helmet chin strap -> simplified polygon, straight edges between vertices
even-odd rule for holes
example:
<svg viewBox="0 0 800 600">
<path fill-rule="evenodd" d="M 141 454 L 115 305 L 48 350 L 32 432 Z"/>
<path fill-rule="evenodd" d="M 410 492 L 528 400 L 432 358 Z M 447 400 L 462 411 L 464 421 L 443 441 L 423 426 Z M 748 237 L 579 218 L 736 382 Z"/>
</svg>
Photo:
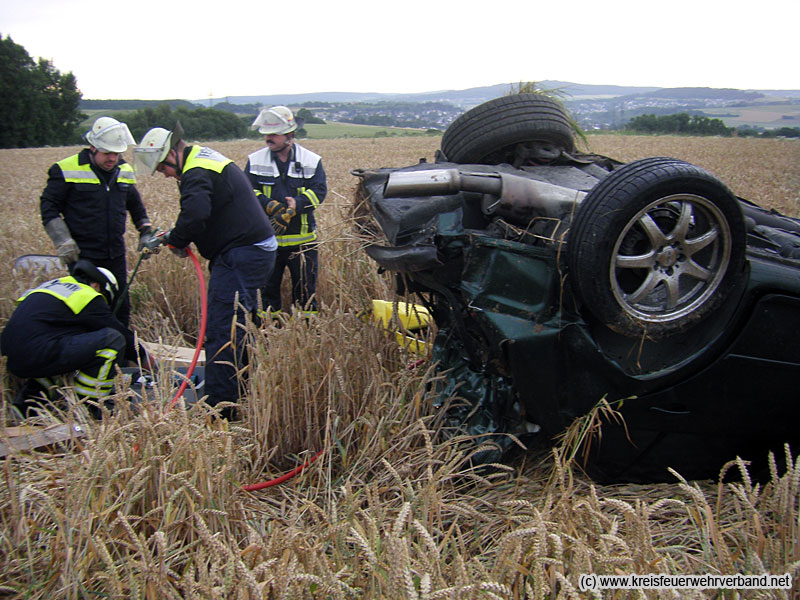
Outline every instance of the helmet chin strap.
<svg viewBox="0 0 800 600">
<path fill-rule="evenodd" d="M 175 148 L 170 151 L 175 153 L 176 159 L 176 163 L 169 162 L 166 158 L 163 162 L 164 165 L 174 169 L 176 173 L 179 177 L 182 173 L 182 168 L 178 166 L 177 162 L 181 162 L 178 159 L 178 150 L 179 149 Z"/>
</svg>

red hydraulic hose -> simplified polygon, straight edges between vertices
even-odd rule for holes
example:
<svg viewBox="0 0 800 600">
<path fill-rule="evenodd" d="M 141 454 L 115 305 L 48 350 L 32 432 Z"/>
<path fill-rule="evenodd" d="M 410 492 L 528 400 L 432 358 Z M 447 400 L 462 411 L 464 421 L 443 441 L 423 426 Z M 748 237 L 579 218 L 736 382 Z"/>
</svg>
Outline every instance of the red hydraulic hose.
<svg viewBox="0 0 800 600">
<path fill-rule="evenodd" d="M 200 329 L 194 355 L 181 385 L 166 410 L 170 410 L 182 395 L 186 388 L 197 363 L 203 345 L 207 322 L 207 294 L 204 274 L 198 259 L 191 249 L 186 248 L 186 252 L 193 262 L 197 274 L 201 300 L 201 316 Z M 283 475 L 271 480 L 265 481 L 259 483 L 242 486 L 242 491 L 255 491 L 280 484 L 295 476 L 319 457 L 324 451 L 320 450 L 311 458 L 301 465 Z"/>
<path fill-rule="evenodd" d="M 186 388 L 197 363 L 201 351 L 203 346 L 207 321 L 207 294 L 204 273 L 197 257 L 191 249 L 187 247 L 186 252 L 193 262 L 196 270 L 200 292 L 201 304 L 201 312 L 200 329 L 193 357 L 184 379 L 181 385 L 169 405 L 168 409 L 174 405 L 182 395 Z"/>
<path fill-rule="evenodd" d="M 259 483 L 242 486 L 242 491 L 255 491 L 283 483 L 284 482 L 302 471 L 306 467 L 312 463 L 324 452 L 321 450 L 310 459 L 301 465 L 283 475 L 271 480 L 265 481 Z"/>
<path fill-rule="evenodd" d="M 177 392 L 166 409 L 168 411 L 174 406 L 185 390 L 196 365 L 203 346 L 207 320 L 207 295 L 204 276 L 198 258 L 188 246 L 186 249 L 187 254 L 193 261 L 196 271 L 200 290 L 201 304 L 201 315 L 200 330 L 196 346 L 194 355 L 183 381 Z M 138 444 L 134 444 L 134 451 L 138 451 Z"/>
</svg>

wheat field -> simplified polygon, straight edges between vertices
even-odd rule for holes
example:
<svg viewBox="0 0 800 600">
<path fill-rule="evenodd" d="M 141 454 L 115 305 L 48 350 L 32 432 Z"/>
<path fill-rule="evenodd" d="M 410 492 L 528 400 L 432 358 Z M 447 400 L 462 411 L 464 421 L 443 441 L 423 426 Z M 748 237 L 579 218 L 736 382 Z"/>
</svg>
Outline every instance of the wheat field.
<svg viewBox="0 0 800 600">
<path fill-rule="evenodd" d="M 463 465 L 476 443 L 443 435 L 426 389 L 437 381 L 435 370 L 395 345 L 392 337 L 365 319 L 372 298 L 392 299 L 391 283 L 366 256 L 349 217 L 356 180 L 350 169 L 405 166 L 432 157 L 440 141 L 434 137 L 302 141 L 322 156 L 331 190 L 320 211 L 320 316 L 307 322 L 296 318 L 249 329 L 252 363 L 240 421 L 220 421 L 206 406 L 168 408 L 170 389 L 157 390 L 156 399 L 131 407 L 123 383 L 112 411 L 95 421 L 80 403 L 44 408 L 29 424 L 79 423 L 88 434 L 83 440 L 4 458 L 0 499 L 0 597 L 35 599 L 351 599 L 765 598 L 797 598 L 798 584 L 789 589 L 580 590 L 581 574 L 788 574 L 796 581 L 800 564 L 800 463 L 791 455 L 773 456 L 770 481 L 752 482 L 745 465 L 733 457 L 728 469 L 741 475 L 737 482 L 686 481 L 676 472 L 673 484 L 600 486 L 583 476 L 565 447 L 522 453 L 511 462 L 474 470 Z M 736 195 L 800 216 L 800 142 L 789 140 L 608 136 L 588 136 L 588 150 L 626 161 L 649 156 L 671 156 L 699 164 L 726 182 Z M 15 256 L 54 252 L 39 220 L 38 201 L 50 165 L 78 148 L 0 150 L 0 273 L 0 326 L 10 316 L 15 298 L 42 277 L 11 272 Z M 195 345 L 199 324 L 199 287 L 191 262 L 163 252 L 141 263 L 130 288 L 133 306 L 132 326 L 143 340 Z M 169 229 L 179 211 L 176 183 L 159 175 L 139 182 L 153 224 Z M 258 140 L 207 144 L 244 166 L 247 154 L 262 146 Z M 274 479 L 319 453 L 319 458 L 287 482 L 252 492 L 244 487 Z M 1 365 L 3 410 L 19 384 Z M 138 263 L 135 235 L 129 232 L 129 269 Z"/>
</svg>

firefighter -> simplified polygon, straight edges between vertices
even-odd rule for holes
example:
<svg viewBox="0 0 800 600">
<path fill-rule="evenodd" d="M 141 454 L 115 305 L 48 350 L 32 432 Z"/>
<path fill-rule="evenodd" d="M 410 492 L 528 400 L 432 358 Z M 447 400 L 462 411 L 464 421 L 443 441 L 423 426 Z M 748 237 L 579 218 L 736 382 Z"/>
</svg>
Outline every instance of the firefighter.
<svg viewBox="0 0 800 600">
<path fill-rule="evenodd" d="M 20 298 L 0 337 L 0 352 L 7 357 L 7 369 L 17 377 L 34 380 L 23 389 L 27 398 L 34 397 L 36 391 L 46 391 L 57 385 L 56 378 L 62 375 L 74 375 L 74 389 L 79 396 L 97 400 L 111 393 L 117 365 L 127 360 L 141 360 L 142 366 L 148 369 L 155 367 L 155 362 L 142 347 L 137 351 L 134 334 L 113 315 L 111 308 L 118 294 L 118 283 L 112 272 L 80 258 L 71 268 L 71 275 L 48 281 L 27 292 Z"/>
<path fill-rule="evenodd" d="M 318 274 L 318 250 L 315 211 L 325 198 L 327 191 L 326 176 L 320 156 L 295 142 L 296 131 L 300 125 L 290 109 L 283 105 L 261 110 L 251 127 L 265 135 L 266 147 L 249 155 L 245 170 L 261 204 L 269 216 L 277 234 L 278 246 L 275 268 L 263 294 L 265 308 L 275 312 L 281 310 L 281 286 L 284 270 L 288 267 L 292 282 L 292 301 L 305 315 L 317 313 L 316 285 Z"/>
<path fill-rule="evenodd" d="M 235 163 L 218 152 L 206 147 L 187 144 L 182 138 L 183 132 L 179 122 L 172 131 L 157 127 L 147 132 L 135 150 L 137 169 L 153 175 L 157 170 L 166 177 L 178 179 L 180 194 L 180 211 L 172 230 L 152 239 L 146 246 L 152 248 L 159 243 L 167 244 L 175 253 L 185 256 L 187 246 L 193 241 L 201 255 L 209 260 L 208 307 L 207 311 L 205 387 L 209 396 L 206 401 L 211 407 L 221 402 L 237 402 L 240 394 L 236 372 L 248 363 L 244 337 L 244 327 L 247 313 L 257 322 L 261 288 L 265 286 L 274 265 L 277 242 L 270 222 L 258 202 L 246 176 Z M 239 326 L 231 327 L 233 319 Z"/>
<path fill-rule="evenodd" d="M 126 282 L 127 272 L 124 236 L 128 212 L 139 233 L 139 252 L 143 247 L 143 240 L 151 238 L 152 227 L 139 193 L 136 188 L 133 168 L 120 155 L 135 141 L 126 125 L 110 117 L 99 117 L 85 135 L 89 147 L 52 165 L 48 172 L 48 181 L 40 199 L 41 218 L 46 231 L 53 242 L 59 256 L 66 265 L 74 263 L 80 258 L 89 260 L 96 265 L 110 270 L 119 282 Z M 130 302 L 126 292 L 116 313 L 119 319 L 127 327 L 130 314 Z"/>
</svg>

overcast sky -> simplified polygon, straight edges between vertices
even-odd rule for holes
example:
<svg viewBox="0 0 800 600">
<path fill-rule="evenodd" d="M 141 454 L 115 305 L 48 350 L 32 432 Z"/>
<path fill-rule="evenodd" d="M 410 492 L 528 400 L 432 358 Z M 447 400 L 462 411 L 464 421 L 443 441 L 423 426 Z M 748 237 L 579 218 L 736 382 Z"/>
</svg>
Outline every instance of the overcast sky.
<svg viewBox="0 0 800 600">
<path fill-rule="evenodd" d="M 672 87 L 694 86 L 748 89 L 800 89 L 799 49 L 795 33 L 800 20 L 800 0 L 674 0 L 656 3 L 645 0 L 544 0 L 469 2 L 426 0 L 338 0 L 291 2 L 276 0 L 180 1 L 170 0 L 128 0 L 121 2 L 73 0 L 5 0 L 0 6 L 0 35 L 10 37 L 34 58 L 49 58 L 60 72 L 73 71 L 85 99 L 202 99 L 212 97 L 339 91 L 354 92 L 412 93 L 527 81 L 559 80 L 587 84 Z"/>
</svg>

